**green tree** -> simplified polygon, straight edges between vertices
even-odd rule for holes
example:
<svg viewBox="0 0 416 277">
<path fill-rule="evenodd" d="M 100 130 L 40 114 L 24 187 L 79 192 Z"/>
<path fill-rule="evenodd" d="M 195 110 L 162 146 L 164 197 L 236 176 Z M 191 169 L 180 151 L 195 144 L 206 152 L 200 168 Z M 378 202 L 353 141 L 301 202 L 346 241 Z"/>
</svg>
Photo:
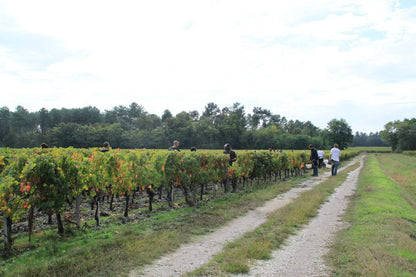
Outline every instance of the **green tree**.
<svg viewBox="0 0 416 277">
<path fill-rule="evenodd" d="M 140 130 L 147 130 L 149 131 L 154 129 L 162 125 L 162 120 L 157 116 L 153 114 L 147 114 L 146 112 L 142 112 L 141 114 L 136 117 L 134 121 L 135 129 Z"/>
<path fill-rule="evenodd" d="M 346 148 L 352 143 L 353 139 L 352 129 L 344 119 L 336 120 L 338 119 L 333 119 L 328 123 L 327 127 L 326 138 L 329 144 L 336 143 L 340 146 L 340 149 L 344 149 Z"/>
<path fill-rule="evenodd" d="M 250 148 L 257 149 L 266 149 L 270 148 L 277 149 L 281 148 L 281 146 L 280 137 L 283 132 L 283 130 L 279 129 L 276 125 L 272 125 L 267 127 L 258 129 L 256 130 L 252 130 L 249 132 L 247 141 L 249 142 L 251 146 Z"/>
<path fill-rule="evenodd" d="M 388 144 L 383 141 L 379 132 L 374 133 L 370 132 L 369 134 L 361 132 L 356 132 L 354 136 L 353 142 L 351 146 L 389 146 Z"/>
<path fill-rule="evenodd" d="M 403 121 L 399 121 L 389 122 L 385 125 L 385 129 L 381 132 L 381 136 L 383 140 L 391 145 L 393 151 L 416 150 L 416 117 L 411 119 L 404 119 Z"/>
<path fill-rule="evenodd" d="M 128 112 L 129 117 L 133 120 L 138 118 L 141 114 L 145 112 L 143 106 L 137 104 L 137 103 L 134 102 L 130 104 Z"/>
<path fill-rule="evenodd" d="M 207 117 L 211 119 L 214 124 L 215 119 L 217 119 L 221 112 L 218 106 L 215 104 L 211 102 L 206 105 L 208 106 L 205 106 L 205 110 L 202 115 L 203 117 Z"/>
<path fill-rule="evenodd" d="M 165 122 L 174 116 L 172 114 L 169 110 L 165 110 L 161 118 L 162 122 Z"/>
<path fill-rule="evenodd" d="M 11 114 L 8 108 L 7 107 L 4 107 L 0 108 L 0 146 L 4 147 L 5 146 L 9 145 L 8 137 L 10 130 L 10 120 Z"/>
<path fill-rule="evenodd" d="M 289 120 L 285 126 L 286 131 L 290 134 L 294 135 L 298 135 L 302 133 L 302 123 L 300 121 L 296 120 L 297 121 Z"/>
<path fill-rule="evenodd" d="M 179 140 L 182 148 L 188 148 L 195 145 L 197 140 L 196 137 L 196 125 L 194 121 L 194 115 L 183 111 L 179 113 L 174 117 L 165 119 L 165 126 L 166 134 L 171 144 L 173 140 Z"/>
<path fill-rule="evenodd" d="M 271 117 L 272 119 L 272 114 L 269 110 L 263 109 L 260 107 L 255 107 L 253 108 L 253 112 L 252 116 L 250 113 L 247 117 L 247 120 L 249 125 L 252 129 L 256 129 L 260 126 L 265 127 L 269 126 L 272 122 Z"/>
<path fill-rule="evenodd" d="M 312 122 L 308 121 L 302 124 L 302 134 L 305 135 L 309 136 L 314 137 L 318 136 L 319 132 L 319 128 L 313 125 Z"/>
<path fill-rule="evenodd" d="M 196 146 L 207 149 L 218 148 L 219 145 L 223 142 L 219 140 L 220 134 L 219 130 L 217 129 L 210 118 L 206 116 L 202 116 L 195 124 L 196 125 L 196 129 L 197 141 L 195 145 Z"/>
<path fill-rule="evenodd" d="M 235 148 L 242 148 L 246 146 L 243 139 L 247 135 L 245 133 L 247 129 L 246 128 L 247 123 L 244 110 L 244 106 L 242 106 L 238 103 L 234 103 L 232 107 L 223 108 L 217 124 L 216 125 L 220 132 L 224 143 L 229 143 Z"/>
<path fill-rule="evenodd" d="M 198 121 L 196 125 L 198 138 L 198 146 L 204 148 L 217 148 L 223 146 L 223 139 L 219 127 L 221 125 L 220 121 L 221 115 L 221 111 L 219 107 L 214 103 L 210 102 L 205 107 L 205 109 Z"/>
</svg>

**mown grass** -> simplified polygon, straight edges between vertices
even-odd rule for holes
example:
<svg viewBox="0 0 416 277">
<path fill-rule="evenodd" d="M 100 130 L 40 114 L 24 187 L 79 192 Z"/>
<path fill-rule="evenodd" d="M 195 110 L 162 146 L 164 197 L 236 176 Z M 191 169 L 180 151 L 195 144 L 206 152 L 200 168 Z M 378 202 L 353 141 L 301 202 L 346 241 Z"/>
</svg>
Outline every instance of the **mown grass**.
<svg viewBox="0 0 416 277">
<path fill-rule="evenodd" d="M 349 227 L 338 234 L 332 250 L 328 256 L 328 260 L 333 265 L 333 276 L 416 276 L 416 220 L 415 199 L 416 179 L 415 170 L 416 158 L 397 154 L 377 154 L 371 156 L 366 164 L 361 175 L 357 192 L 351 203 L 345 218 L 349 223 Z"/>
<path fill-rule="evenodd" d="M 230 243 L 225 247 L 224 251 L 214 257 L 213 260 L 206 265 L 188 274 L 187 276 L 220 276 L 232 273 L 249 273 L 249 268 L 250 260 L 257 259 L 270 259 L 272 250 L 279 248 L 287 237 L 294 233 L 316 215 L 319 208 L 334 191 L 336 187 L 342 184 L 347 177 L 347 173 L 357 168 L 360 163 L 355 163 L 342 171 L 336 176 L 329 178 L 319 185 L 303 193 L 291 203 L 275 211 L 269 215 L 268 221 L 252 232 L 247 233 L 241 238 Z"/>
<path fill-rule="evenodd" d="M 34 247 L 34 249 L 29 250 L 11 259 L 0 260 L 0 276 L 118 276 L 126 275 L 131 270 L 149 263 L 165 254 L 173 251 L 178 248 L 180 244 L 188 242 L 193 235 L 204 234 L 234 218 L 239 216 L 288 190 L 306 177 L 297 177 L 288 181 L 269 184 L 258 185 L 256 188 L 250 187 L 248 191 L 234 194 L 227 194 L 204 204 L 199 207 L 187 207 L 149 214 L 146 219 L 136 222 L 124 223 L 125 219 L 121 215 L 115 216 L 105 228 L 88 228 L 84 230 L 71 230 L 71 233 L 61 236 L 55 235 L 53 231 L 48 231 L 35 234 L 30 246 L 27 242 L 27 237 L 16 240 L 17 248 Z"/>
<path fill-rule="evenodd" d="M 379 162 L 380 168 L 384 171 L 385 175 L 392 179 L 396 184 L 398 184 L 403 191 L 403 196 L 414 209 L 416 209 L 416 169 L 415 171 L 416 157 L 414 156 L 410 156 L 398 154 L 394 154 L 390 155 L 377 155 L 376 157 Z"/>
</svg>

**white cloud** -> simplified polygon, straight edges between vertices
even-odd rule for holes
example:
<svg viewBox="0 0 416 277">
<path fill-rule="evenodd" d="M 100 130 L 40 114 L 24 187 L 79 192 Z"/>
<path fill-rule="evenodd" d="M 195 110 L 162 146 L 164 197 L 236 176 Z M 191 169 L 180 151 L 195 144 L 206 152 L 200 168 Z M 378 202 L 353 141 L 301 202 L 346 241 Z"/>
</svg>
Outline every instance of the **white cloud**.
<svg viewBox="0 0 416 277">
<path fill-rule="evenodd" d="M 239 101 L 249 114 L 254 106 L 260 106 L 288 118 L 310 121 L 323 128 L 330 119 L 343 116 L 355 131 L 358 125 L 361 131 L 378 131 L 387 122 L 374 122 L 379 120 L 395 120 L 407 116 L 398 109 L 389 118 L 373 116 L 367 121 L 364 116 L 367 110 L 384 115 L 382 106 L 403 100 L 415 107 L 416 55 L 412 49 L 416 40 L 416 7 L 402 8 L 397 0 L 345 1 L 341 0 L 251 1 L 76 1 L 0 1 L 1 13 L 8 20 L 0 29 L 0 35 L 12 32 L 24 38 L 18 46 L 0 38 L 0 81 L 4 89 L 13 94 L 2 97 L 2 103 L 10 108 L 21 105 L 31 110 L 42 108 L 95 106 L 102 110 L 137 102 L 150 112 L 160 115 L 166 108 L 175 113 L 185 110 L 202 110 L 209 101 L 223 107 Z M 36 51 L 36 61 L 18 53 L 28 53 Z M 30 40 L 40 41 L 38 49 L 30 48 Z M 342 103 L 354 103 L 345 106 L 353 110 L 342 110 Z M 44 44 L 52 52 L 41 51 Z M 321 110 L 325 110 L 325 116 L 321 117 Z"/>
</svg>

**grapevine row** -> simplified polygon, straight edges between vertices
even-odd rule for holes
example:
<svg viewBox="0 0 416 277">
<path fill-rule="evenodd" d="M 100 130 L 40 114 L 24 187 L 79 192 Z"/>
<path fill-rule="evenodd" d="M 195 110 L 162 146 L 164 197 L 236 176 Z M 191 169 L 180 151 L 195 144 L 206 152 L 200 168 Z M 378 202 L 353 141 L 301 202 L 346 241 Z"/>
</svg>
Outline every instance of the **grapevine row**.
<svg viewBox="0 0 416 277">
<path fill-rule="evenodd" d="M 80 207 L 81 199 L 88 199 L 95 208 L 95 219 L 98 226 L 100 222 L 100 207 L 103 197 L 112 197 L 125 196 L 124 216 L 128 216 L 130 199 L 133 193 L 138 190 L 146 193 L 149 198 L 149 210 L 152 210 L 153 196 L 166 192 L 170 207 L 174 205 L 174 188 L 182 189 L 187 203 L 192 206 L 198 202 L 197 188 L 201 187 L 201 196 L 205 184 L 219 183 L 227 193 L 228 180 L 237 180 L 244 181 L 258 179 L 283 178 L 299 174 L 307 161 L 306 153 L 281 153 L 265 151 L 238 151 L 238 159 L 233 165 L 229 165 L 229 156 L 220 152 L 212 151 L 185 152 L 157 150 L 122 150 L 118 149 L 103 153 L 95 149 L 56 148 L 50 149 L 13 149 L 1 148 L 0 153 L 0 215 L 3 219 L 3 223 L 6 249 L 12 245 L 11 227 L 13 222 L 21 221 L 24 215 L 28 217 L 29 241 L 33 225 L 35 208 L 48 215 L 56 215 L 59 234 L 64 231 L 61 215 L 68 205 L 75 205 L 75 212 L 76 225 L 80 227 Z"/>
</svg>

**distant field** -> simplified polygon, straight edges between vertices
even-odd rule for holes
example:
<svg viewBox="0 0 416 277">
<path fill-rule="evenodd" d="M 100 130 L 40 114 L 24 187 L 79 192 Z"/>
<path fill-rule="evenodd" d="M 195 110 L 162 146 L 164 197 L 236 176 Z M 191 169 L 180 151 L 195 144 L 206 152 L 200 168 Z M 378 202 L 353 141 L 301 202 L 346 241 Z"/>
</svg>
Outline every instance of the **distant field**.
<svg viewBox="0 0 416 277">
<path fill-rule="evenodd" d="M 381 153 L 390 152 L 392 151 L 391 147 L 350 147 L 349 150 L 355 150 L 369 152 L 377 152 Z"/>
</svg>

